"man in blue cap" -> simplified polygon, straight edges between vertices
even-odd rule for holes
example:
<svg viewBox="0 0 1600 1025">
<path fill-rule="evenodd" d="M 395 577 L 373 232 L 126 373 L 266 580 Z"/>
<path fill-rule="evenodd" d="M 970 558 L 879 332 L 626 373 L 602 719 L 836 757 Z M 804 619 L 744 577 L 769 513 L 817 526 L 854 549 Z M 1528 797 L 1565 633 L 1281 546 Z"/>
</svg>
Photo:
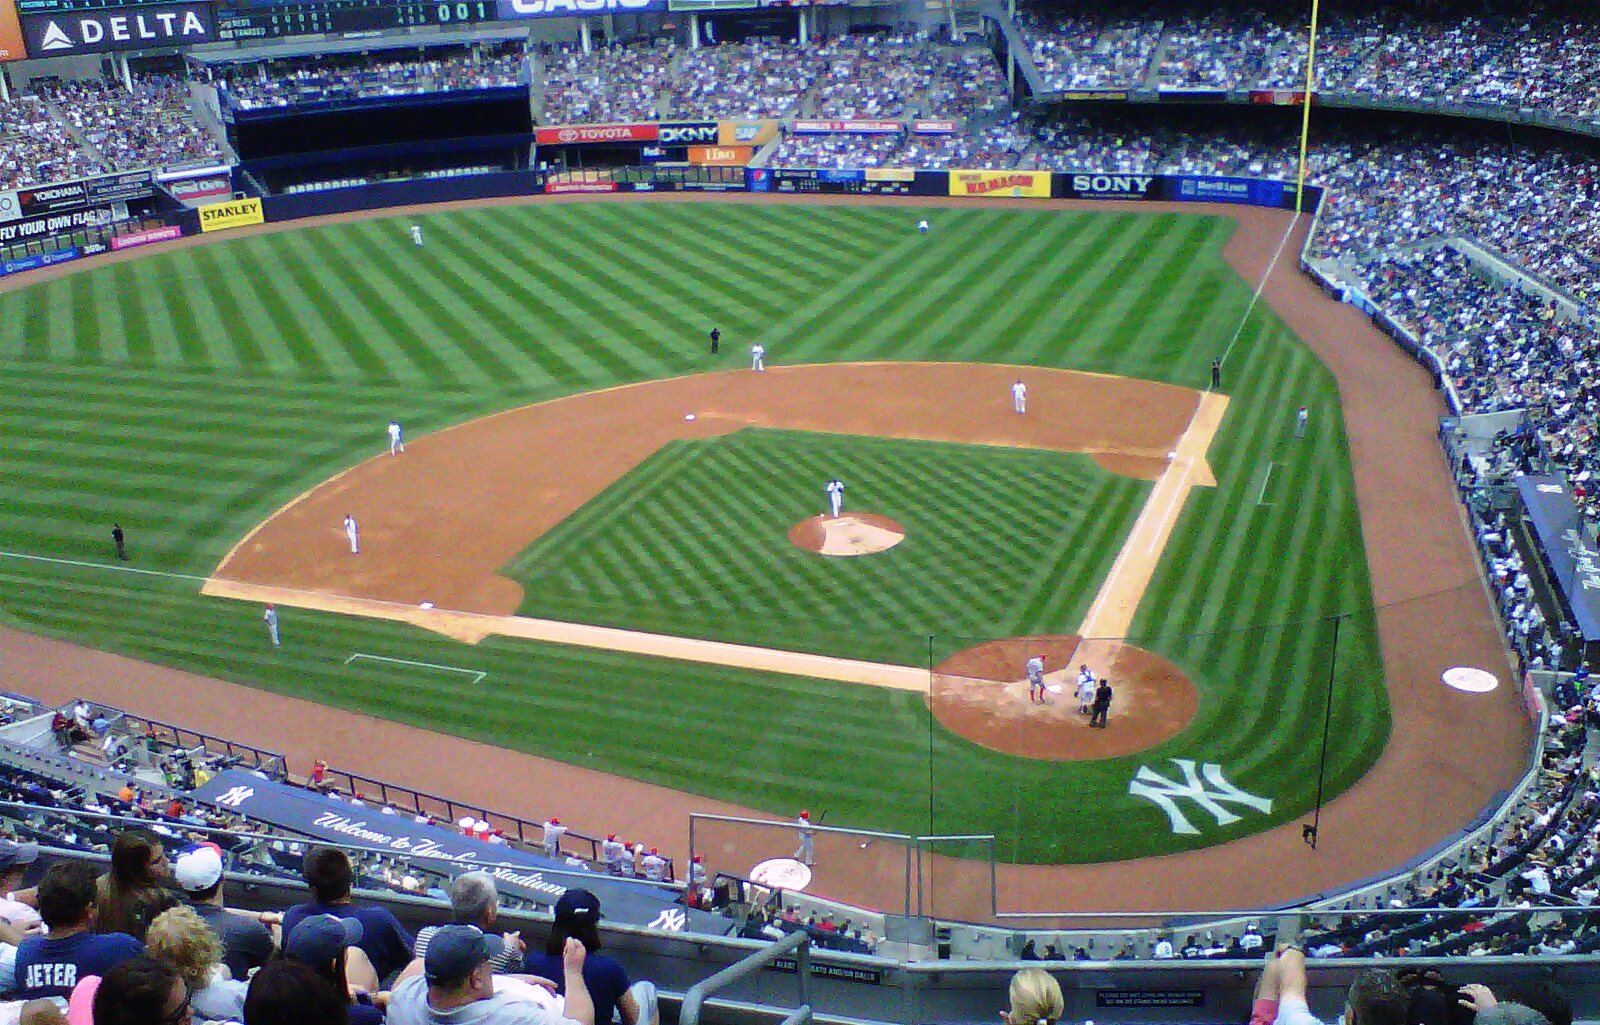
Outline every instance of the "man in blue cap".
<svg viewBox="0 0 1600 1025">
<path fill-rule="evenodd" d="M 594 1007 L 583 979 L 584 945 L 576 939 L 567 939 L 562 960 L 565 998 L 564 1014 L 495 991 L 491 960 L 504 953 L 504 940 L 470 925 L 455 924 L 442 927 L 430 937 L 424 958 L 407 967 L 388 998 L 387 1025 L 595 1025 Z"/>
</svg>

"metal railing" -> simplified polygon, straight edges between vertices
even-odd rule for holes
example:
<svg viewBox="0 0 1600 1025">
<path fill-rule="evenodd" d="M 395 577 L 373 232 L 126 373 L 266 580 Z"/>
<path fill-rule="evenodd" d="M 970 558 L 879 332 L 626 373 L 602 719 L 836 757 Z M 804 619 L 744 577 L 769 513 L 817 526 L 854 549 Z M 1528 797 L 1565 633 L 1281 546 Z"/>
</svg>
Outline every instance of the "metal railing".
<svg viewBox="0 0 1600 1025">
<path fill-rule="evenodd" d="M 699 1025 L 703 1006 L 708 997 L 768 966 L 791 952 L 794 956 L 797 985 L 797 1008 L 784 1018 L 781 1025 L 808 1025 L 813 1017 L 808 995 L 808 981 L 810 973 L 810 939 L 805 933 L 794 933 L 748 956 L 690 987 L 684 996 L 679 1015 L 679 1025 Z"/>
</svg>

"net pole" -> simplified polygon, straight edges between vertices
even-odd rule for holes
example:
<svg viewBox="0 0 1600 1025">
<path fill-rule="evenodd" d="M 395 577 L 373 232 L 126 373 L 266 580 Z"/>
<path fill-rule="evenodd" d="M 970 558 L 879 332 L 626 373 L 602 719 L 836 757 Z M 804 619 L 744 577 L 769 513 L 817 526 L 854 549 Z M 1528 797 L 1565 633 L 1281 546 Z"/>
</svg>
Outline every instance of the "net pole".
<svg viewBox="0 0 1600 1025">
<path fill-rule="evenodd" d="M 1311 0 L 1311 8 L 1304 94 L 1302 102 L 1302 123 L 1300 132 L 1296 195 L 1296 213 L 1305 213 L 1305 186 L 1307 174 L 1307 156 L 1311 108 L 1314 91 L 1320 0 Z"/>
</svg>

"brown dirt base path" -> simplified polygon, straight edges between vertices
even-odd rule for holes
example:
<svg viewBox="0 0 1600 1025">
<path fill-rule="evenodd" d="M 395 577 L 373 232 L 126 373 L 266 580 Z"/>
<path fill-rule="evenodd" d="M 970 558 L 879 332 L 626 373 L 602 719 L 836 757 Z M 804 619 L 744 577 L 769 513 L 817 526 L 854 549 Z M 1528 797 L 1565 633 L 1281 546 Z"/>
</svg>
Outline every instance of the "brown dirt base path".
<svg viewBox="0 0 1600 1025">
<path fill-rule="evenodd" d="M 1258 907 L 1299 899 L 1393 867 L 1453 832 L 1521 774 L 1531 734 L 1513 686 L 1485 695 L 1464 695 L 1439 685 L 1439 673 L 1453 665 L 1477 665 L 1508 676 L 1504 644 L 1486 594 L 1473 587 L 1478 570 L 1434 431 L 1443 407 L 1426 374 L 1358 311 L 1327 299 L 1294 265 L 1307 223 L 1302 217 L 1262 295 L 1271 308 L 1318 353 L 1339 381 L 1375 601 L 1385 607 L 1379 623 L 1393 717 L 1392 742 L 1367 777 L 1323 808 L 1319 849 L 1302 844 L 1297 823 L 1196 852 L 1105 865 L 999 866 L 1000 910 L 1150 911 Z M 341 767 L 438 793 L 459 794 L 532 819 L 556 810 L 583 832 L 616 830 L 650 837 L 679 856 L 686 851 L 689 812 L 758 813 L 628 780 L 0 628 L 0 678 L 6 687 L 56 702 L 82 696 L 223 736 L 238 736 L 284 752 L 299 772 L 316 756 L 332 757 Z M 1224 255 L 1247 281 L 1260 280 L 1292 216 L 1283 212 L 1218 205 L 844 197 L 635 195 L 605 198 L 607 202 L 829 203 L 939 208 L 956 204 L 1222 216 L 1240 223 Z M 884 892 L 876 883 L 902 871 L 896 859 L 865 865 L 819 835 L 816 891 L 867 901 Z M 939 915 L 988 918 L 987 882 L 973 883 L 965 866 L 936 864 L 930 874 L 941 895 L 931 906 Z M 144 253 L 135 250 L 14 277 L 0 287 L 15 287 Z M 445 209 L 429 206 L 349 214 L 346 219 L 389 217 Z M 254 228 L 251 233 L 299 229 L 312 221 Z M 793 838 L 785 836 L 767 856 L 787 854 Z M 1427 600 L 1429 593 L 1462 588 L 1448 600 Z M 597 201 L 544 196 L 519 202 Z"/>
<path fill-rule="evenodd" d="M 1025 757 L 1061 761 L 1092 760 L 1132 754 L 1169 739 L 1189 724 L 1198 709 L 1199 693 L 1192 681 L 1176 666 L 1161 656 L 1119 641 L 1097 641 L 1068 635 L 1006 638 L 965 649 L 936 665 L 929 702 L 935 717 L 949 730 L 986 747 Z M 1076 686 L 1078 665 L 1087 664 L 1114 683 L 1115 695 L 1105 729 L 1089 727 L 1089 716 L 1079 713 Z M 1028 680 L 1017 671 L 1034 654 L 1044 657 L 1046 687 L 1056 687 L 1041 705 L 1030 700 Z"/>
</svg>

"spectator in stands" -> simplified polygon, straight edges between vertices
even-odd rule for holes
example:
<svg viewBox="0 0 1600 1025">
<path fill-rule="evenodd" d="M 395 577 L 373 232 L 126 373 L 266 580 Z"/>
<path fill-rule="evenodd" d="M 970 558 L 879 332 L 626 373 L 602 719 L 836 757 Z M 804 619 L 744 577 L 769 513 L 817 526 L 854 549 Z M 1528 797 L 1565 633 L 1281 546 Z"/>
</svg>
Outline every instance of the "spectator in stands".
<svg viewBox="0 0 1600 1025">
<path fill-rule="evenodd" d="M 94 1025 L 187 1025 L 194 1017 L 188 987 L 175 969 L 145 955 L 138 955 L 108 970 L 99 980 L 90 980 L 92 991 L 92 1018 Z M 80 1003 L 80 994 L 73 993 L 74 1009 Z"/>
<path fill-rule="evenodd" d="M 96 931 L 107 933 L 123 932 L 142 940 L 149 924 L 159 913 L 179 903 L 178 895 L 169 888 L 170 867 L 161 840 L 145 829 L 130 829 L 118 835 L 112 847 L 110 871 L 99 879 Z"/>
<path fill-rule="evenodd" d="M 291 907 L 284 917 L 283 928 L 286 938 L 302 920 L 317 915 L 329 915 L 356 920 L 361 924 L 360 945 L 380 979 L 390 978 L 410 961 L 413 939 L 387 907 L 354 903 L 351 896 L 353 873 L 350 861 L 342 850 L 326 847 L 314 847 L 306 854 L 303 865 L 304 877 L 312 892 L 312 901 Z"/>
<path fill-rule="evenodd" d="M 1064 1013 L 1064 998 L 1057 980 L 1043 969 L 1028 968 L 1014 974 L 1009 985 L 1009 1009 L 1000 1013 L 1001 1020 L 1007 1025 L 1056 1025 Z"/>
<path fill-rule="evenodd" d="M 1409 1020 L 1410 994 L 1399 982 L 1391 970 L 1369 969 L 1356 977 L 1349 987 L 1343 1019 L 1346 1025 L 1406 1025 Z M 1278 1006 L 1276 1020 L 1279 1025 L 1319 1025 L 1319 1020 L 1312 1015 L 1306 1003 L 1307 981 L 1304 952 L 1292 946 L 1281 951 L 1277 957 Z"/>
<path fill-rule="evenodd" d="M 251 980 L 244 1004 L 243 1025 L 348 1025 L 348 998 L 309 966 L 292 960 L 277 960 L 263 967 Z"/>
<path fill-rule="evenodd" d="M 14 898 L 30 866 L 36 861 L 39 851 L 38 844 L 18 842 L 10 839 L 0 839 L 0 941 L 14 945 L 25 935 L 39 931 L 41 920 L 36 909 L 28 904 Z"/>
<path fill-rule="evenodd" d="M 285 933 L 284 955 L 309 966 L 341 995 L 348 1008 L 348 1025 L 379 1025 L 384 1019 L 383 1011 L 374 1004 L 372 995 L 377 991 L 377 977 L 358 948 L 352 953 L 363 937 L 362 922 L 355 918 L 341 918 L 332 914 L 319 914 L 303 919 Z"/>
<path fill-rule="evenodd" d="M 487 872 L 475 871 L 463 874 L 452 881 L 448 890 L 452 913 L 452 923 L 476 926 L 487 933 L 493 931 L 498 911 L 498 894 L 493 879 Z M 507 932 L 502 935 L 504 950 L 490 961 L 494 973 L 502 974 L 520 971 L 526 946 L 518 932 Z M 418 931 L 413 952 L 414 958 L 425 958 L 428 943 L 442 926 L 428 926 Z"/>
<path fill-rule="evenodd" d="M 449 925 L 432 937 L 426 958 L 410 967 L 388 998 L 388 1022 L 392 1025 L 462 1025 L 469 1022 L 490 1025 L 596 1025 L 596 1011 L 585 984 L 585 948 L 581 942 L 569 938 L 561 949 L 558 974 L 565 998 L 561 1015 L 507 994 L 497 994 L 489 961 L 504 951 L 501 939 L 468 925 Z"/>
<path fill-rule="evenodd" d="M 97 910 L 97 881 L 93 864 L 73 861 L 53 864 L 38 886 L 37 897 L 41 918 L 50 931 L 47 937 L 27 937 L 18 946 L 13 978 L 0 977 L 0 992 L 13 992 L 20 999 L 68 997 L 81 979 L 93 975 L 103 975 L 115 966 L 144 952 L 142 943 L 126 933 L 95 933 L 94 926 Z"/>
<path fill-rule="evenodd" d="M 219 939 L 223 947 L 222 959 L 234 979 L 247 979 L 251 971 L 261 968 L 271 957 L 276 946 L 271 933 L 258 915 L 234 912 L 225 907 L 223 895 L 223 863 L 217 848 L 210 844 L 200 844 L 180 853 L 173 865 L 173 878 L 195 911 Z"/>
<path fill-rule="evenodd" d="M 598 930 L 601 914 L 600 902 L 590 891 L 575 888 L 566 890 L 555 906 L 553 926 L 542 953 L 530 951 L 525 960 L 525 972 L 559 982 L 569 939 L 576 939 L 582 944 L 587 956 L 582 963 L 582 972 L 588 996 L 592 1001 L 597 1023 L 608 1025 L 617 1014 L 624 1025 L 658 1025 L 657 993 L 654 984 L 643 980 L 631 984 L 626 970 L 614 959 L 599 952 L 602 946 Z"/>
<path fill-rule="evenodd" d="M 246 981 L 232 979 L 222 961 L 222 944 L 206 923 L 190 907 L 178 906 L 161 913 L 149 926 L 146 936 L 146 952 L 153 958 L 172 967 L 182 978 L 188 989 L 190 1004 L 197 1016 L 206 1020 L 237 1021 L 242 1014 L 247 987 Z"/>
</svg>

